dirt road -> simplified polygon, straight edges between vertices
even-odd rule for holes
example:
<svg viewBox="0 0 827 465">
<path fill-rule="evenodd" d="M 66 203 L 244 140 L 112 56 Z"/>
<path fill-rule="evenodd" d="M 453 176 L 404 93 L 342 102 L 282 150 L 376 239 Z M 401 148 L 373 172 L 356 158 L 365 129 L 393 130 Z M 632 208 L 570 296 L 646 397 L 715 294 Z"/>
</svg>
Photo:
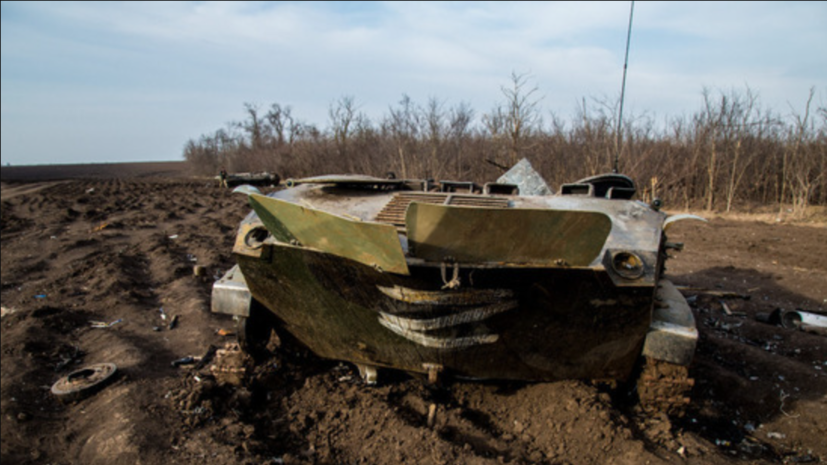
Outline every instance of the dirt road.
<svg viewBox="0 0 827 465">
<path fill-rule="evenodd" d="M 0 395 L 3 463 L 101 464 L 430 463 L 658 464 L 663 463 L 818 463 L 827 459 L 827 338 L 756 321 L 756 315 L 779 308 L 827 312 L 827 228 L 812 226 L 714 219 L 709 223 L 680 224 L 670 239 L 686 243 L 686 250 L 667 263 L 672 280 L 691 289 L 733 292 L 749 298 L 728 297 L 687 289 L 702 337 L 690 375 L 696 380 L 691 408 L 683 420 L 642 419 L 617 391 L 581 380 L 546 384 L 450 382 L 436 390 L 402 373 L 386 375 L 378 387 L 363 386 L 354 367 L 320 359 L 286 342 L 275 349 L 274 356 L 258 368 L 251 389 L 231 389 L 215 385 L 205 369 L 171 366 L 175 359 L 203 354 L 211 344 L 219 347 L 232 338 L 218 333 L 233 328 L 230 318 L 209 313 L 211 282 L 234 264 L 230 252 L 237 223 L 249 212 L 245 197 L 215 187 L 212 181 L 180 177 L 105 177 L 44 184 L 2 184 L 2 381 Z M 116 363 L 120 376 L 99 392 L 78 402 L 60 403 L 48 389 L 58 378 L 81 367 L 100 362 Z M 437 404 L 432 427 L 428 425 L 429 405 Z M 193 266 L 204 266 L 207 274 L 196 278 Z M 96 329 L 91 322 L 112 325 Z M 178 325 L 168 329 L 174 315 Z"/>
</svg>

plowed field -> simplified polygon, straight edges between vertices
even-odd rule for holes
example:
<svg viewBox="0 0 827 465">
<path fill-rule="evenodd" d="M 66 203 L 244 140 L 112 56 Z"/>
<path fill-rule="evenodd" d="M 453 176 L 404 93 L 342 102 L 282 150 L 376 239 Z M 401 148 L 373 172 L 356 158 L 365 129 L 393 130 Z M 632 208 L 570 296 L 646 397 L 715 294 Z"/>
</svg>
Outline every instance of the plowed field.
<svg viewBox="0 0 827 465">
<path fill-rule="evenodd" d="M 707 223 L 679 223 L 670 239 L 686 243 L 686 250 L 668 262 L 668 274 L 690 299 L 702 338 L 690 374 L 695 380 L 691 404 L 684 419 L 642 418 L 619 391 L 584 380 L 537 384 L 451 381 L 435 389 L 402 373 L 384 372 L 378 387 L 365 387 L 353 366 L 322 359 L 286 342 L 274 348 L 272 357 L 257 367 L 254 381 L 247 389 L 217 386 L 206 368 L 171 365 L 177 358 L 203 355 L 211 344 L 219 347 L 231 340 L 232 319 L 209 313 L 211 283 L 234 264 L 230 253 L 237 224 L 249 210 L 245 197 L 217 187 L 212 180 L 186 177 L 186 173 L 113 165 L 110 171 L 62 176 L 43 168 L 15 181 L 4 168 L 2 193 L 2 381 L 0 393 L 3 463 L 99 464 L 432 463 L 524 464 L 817 463 L 827 460 L 827 337 L 759 322 L 755 316 L 780 308 L 827 312 L 827 228 L 820 226 L 716 218 Z M 48 389 L 58 378 L 82 367 L 104 361 L 117 364 L 119 377 L 98 392 L 76 402 L 60 402 Z M 437 405 L 431 426 L 427 419 L 431 404 Z M 196 264 L 205 267 L 203 276 L 192 273 Z"/>
</svg>

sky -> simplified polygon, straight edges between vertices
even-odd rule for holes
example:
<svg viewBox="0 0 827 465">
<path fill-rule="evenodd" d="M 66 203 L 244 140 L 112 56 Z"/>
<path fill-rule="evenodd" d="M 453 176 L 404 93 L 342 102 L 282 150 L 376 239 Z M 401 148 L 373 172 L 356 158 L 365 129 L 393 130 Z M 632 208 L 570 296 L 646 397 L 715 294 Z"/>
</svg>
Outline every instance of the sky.
<svg viewBox="0 0 827 465">
<path fill-rule="evenodd" d="M 245 102 L 265 110 L 274 103 L 291 107 L 294 118 L 326 129 L 332 103 L 351 96 L 360 110 L 376 124 L 406 95 L 421 106 L 434 97 L 447 108 L 466 103 L 475 111 L 476 119 L 504 101 L 502 87 L 511 85 L 511 73 L 524 76 L 530 87 L 536 87 L 540 114 L 571 118 L 582 103 L 618 101 L 621 86 L 630 2 L 303 2 L 233 3 L 194 2 L 81 3 L 2 2 L 0 37 L 0 108 L 2 165 L 53 164 L 181 160 L 185 143 L 245 118 Z M 635 2 L 623 117 L 644 115 L 662 121 L 694 113 L 702 107 L 704 88 L 715 94 L 750 91 L 758 95 L 760 106 L 782 115 L 802 114 L 811 88 L 815 89 L 814 106 L 827 106 L 827 2 Z"/>
</svg>

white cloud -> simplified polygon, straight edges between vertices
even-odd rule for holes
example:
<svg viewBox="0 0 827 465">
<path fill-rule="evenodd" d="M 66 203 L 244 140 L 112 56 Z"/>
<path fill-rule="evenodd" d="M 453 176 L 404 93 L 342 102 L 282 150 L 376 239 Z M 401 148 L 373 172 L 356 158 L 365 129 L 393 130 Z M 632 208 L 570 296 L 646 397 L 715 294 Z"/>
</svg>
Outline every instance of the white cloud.
<svg viewBox="0 0 827 465">
<path fill-rule="evenodd" d="M 58 109 L 78 116 L 88 127 L 111 126 L 109 132 L 154 131 L 161 127 L 179 130 L 181 142 L 166 148 L 167 157 L 177 158 L 184 140 L 221 127 L 228 120 L 240 118 L 243 102 L 289 104 L 298 116 L 324 126 L 330 101 L 350 94 L 375 121 L 405 93 L 422 105 L 431 95 L 452 105 L 467 100 L 480 115 L 502 98 L 500 87 L 508 84 L 510 72 L 528 73 L 543 98 L 544 111 L 570 115 L 582 97 L 616 98 L 619 94 L 629 9 L 627 2 L 570 2 L 258 3 L 58 3 L 2 4 L 2 80 L 3 134 L 22 128 L 25 119 L 17 114 Z M 730 89 L 749 85 L 769 107 L 786 112 L 788 102 L 804 102 L 810 86 L 827 91 L 827 56 L 822 49 L 827 40 L 827 3 L 700 3 L 636 2 L 627 92 L 628 109 L 662 115 L 688 113 L 698 108 L 703 87 Z M 115 100 L 146 126 L 135 127 L 117 116 L 95 120 Z M 24 150 L 2 138 L 4 159 Z"/>
</svg>

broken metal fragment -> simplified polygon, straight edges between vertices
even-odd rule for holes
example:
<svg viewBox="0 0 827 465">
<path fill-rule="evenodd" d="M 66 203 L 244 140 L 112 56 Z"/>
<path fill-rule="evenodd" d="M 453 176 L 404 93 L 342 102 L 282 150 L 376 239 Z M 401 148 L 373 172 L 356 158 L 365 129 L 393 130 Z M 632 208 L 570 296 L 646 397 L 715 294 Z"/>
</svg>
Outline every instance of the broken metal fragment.
<svg viewBox="0 0 827 465">
<path fill-rule="evenodd" d="M 117 371 L 116 365 L 112 363 L 102 363 L 91 365 L 71 373 L 63 377 L 51 386 L 51 392 L 63 402 L 70 402 L 82 399 L 96 392 L 107 384 L 113 377 Z"/>
</svg>

